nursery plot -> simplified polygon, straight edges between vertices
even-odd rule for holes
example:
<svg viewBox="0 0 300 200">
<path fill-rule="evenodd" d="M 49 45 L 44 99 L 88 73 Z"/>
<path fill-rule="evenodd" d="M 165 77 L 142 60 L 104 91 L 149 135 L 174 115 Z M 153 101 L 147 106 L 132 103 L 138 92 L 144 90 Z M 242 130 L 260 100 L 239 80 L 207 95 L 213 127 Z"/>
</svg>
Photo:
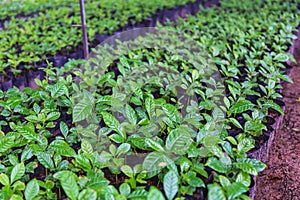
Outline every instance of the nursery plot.
<svg viewBox="0 0 300 200">
<path fill-rule="evenodd" d="M 36 79 L 37 88 L 25 88 L 21 91 L 15 88 L 0 93 L 1 118 L 0 147 L 0 181 L 2 198 L 29 199 L 39 198 L 48 199 L 157 199 L 249 199 L 249 189 L 253 184 L 251 177 L 256 176 L 267 166 L 261 162 L 246 156 L 271 129 L 270 113 L 278 115 L 283 113 L 280 105 L 281 101 L 280 84 L 282 80 L 291 81 L 285 74 L 285 62 L 294 58 L 286 53 L 295 29 L 299 25 L 297 2 L 269 1 L 246 1 L 242 4 L 234 0 L 222 0 L 219 7 L 207 9 L 201 8 L 198 14 L 168 25 L 168 29 L 191 40 L 202 51 L 195 51 L 189 43 L 182 42 L 180 37 L 170 37 L 166 34 L 160 35 L 171 44 L 163 48 L 155 48 L 151 45 L 145 48 L 108 50 L 117 57 L 108 57 L 108 65 L 103 65 L 97 54 L 90 60 L 91 64 L 84 61 L 69 62 L 62 68 L 52 68 L 50 64 L 45 70 L 46 75 L 44 80 Z M 216 89 L 217 79 L 207 79 L 206 69 L 218 70 L 222 77 L 222 83 L 225 87 L 221 91 Z M 161 43 L 154 39 L 147 39 L 146 35 L 139 43 L 144 45 Z M 191 97 L 184 106 L 179 100 Z M 188 51 L 175 52 L 179 47 L 185 47 Z M 100 66 L 101 76 L 92 70 Z M 186 95 L 177 95 L 180 86 Z M 224 128 L 215 131 L 219 121 Z M 86 68 L 75 68 L 78 62 Z M 218 96 L 217 105 L 211 100 Z M 134 41 L 129 41 L 127 45 L 135 45 Z M 146 74 L 151 69 L 151 78 Z M 205 52 L 203 61 L 201 52 Z M 201 65 L 195 64 L 195 58 Z M 133 164 L 133 160 L 141 161 Z"/>
<path fill-rule="evenodd" d="M 11 16 L 9 20 L 3 22 L 3 27 L 0 31 L 0 36 L 1 40 L 0 47 L 0 70 L 2 74 L 6 74 L 8 69 L 15 74 L 20 73 L 22 69 L 35 68 L 41 64 L 40 61 L 56 55 L 57 53 L 64 56 L 78 51 L 78 47 L 81 43 L 81 30 L 78 26 L 81 22 L 79 12 L 80 14 L 78 1 L 55 1 L 51 3 L 54 5 L 48 8 L 49 4 L 36 4 L 38 1 L 27 7 L 30 10 L 39 9 L 38 5 L 47 7 L 36 15 L 22 18 L 22 16 L 16 17 Z M 135 0 L 125 1 L 117 1 L 104 0 L 100 1 L 87 1 L 85 5 L 86 13 L 88 21 L 87 26 L 89 38 L 93 41 L 95 33 L 110 34 L 122 27 L 128 24 L 135 24 L 149 17 L 157 11 L 166 8 L 171 8 L 177 5 L 185 4 L 195 0 L 176 1 L 178 0 L 164 1 L 147 1 L 143 2 Z M 4 6 L 0 8 L 7 12 L 19 4 L 13 2 L 3 3 Z"/>
<path fill-rule="evenodd" d="M 300 93 L 299 94 L 300 72 L 299 68 L 300 54 L 300 43 L 298 38 L 294 43 L 295 49 L 293 53 L 298 62 L 288 73 L 291 77 L 294 83 L 287 83 L 283 85 L 283 91 L 285 106 L 285 114 L 276 132 L 275 137 L 270 147 L 269 156 L 267 162 L 268 168 L 257 177 L 257 191 L 254 199 L 299 199 L 300 190 L 298 178 L 299 176 L 299 146 L 299 135 L 300 131 L 299 116 L 299 107 L 300 103 L 299 99 Z"/>
</svg>

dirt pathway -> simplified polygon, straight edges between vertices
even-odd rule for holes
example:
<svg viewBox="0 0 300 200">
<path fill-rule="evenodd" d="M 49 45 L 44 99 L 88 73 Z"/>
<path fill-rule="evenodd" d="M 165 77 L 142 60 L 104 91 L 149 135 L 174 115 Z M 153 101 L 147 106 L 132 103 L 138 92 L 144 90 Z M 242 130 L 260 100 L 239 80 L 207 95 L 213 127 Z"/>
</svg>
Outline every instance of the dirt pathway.
<svg viewBox="0 0 300 200">
<path fill-rule="evenodd" d="M 284 86 L 283 92 L 285 104 L 285 114 L 278 131 L 274 137 L 273 143 L 269 151 L 269 157 L 267 163 L 268 168 L 261 173 L 257 179 L 257 192 L 255 196 L 255 200 L 300 200 L 300 39 L 296 43 L 294 53 L 299 65 L 292 68 L 289 74 L 294 83 L 285 83 Z"/>
</svg>

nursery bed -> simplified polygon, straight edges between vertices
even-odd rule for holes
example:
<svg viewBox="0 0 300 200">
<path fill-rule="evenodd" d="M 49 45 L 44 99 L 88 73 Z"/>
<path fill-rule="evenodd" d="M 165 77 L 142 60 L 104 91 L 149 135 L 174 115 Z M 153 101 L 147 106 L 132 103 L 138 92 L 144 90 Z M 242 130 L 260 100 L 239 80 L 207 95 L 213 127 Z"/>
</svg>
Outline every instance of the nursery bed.
<svg viewBox="0 0 300 200">
<path fill-rule="evenodd" d="M 93 40 L 89 45 L 90 49 L 95 47 L 108 38 L 114 35 L 127 30 L 135 28 L 148 27 L 154 27 L 158 23 L 165 24 L 168 20 L 172 22 L 176 21 L 179 17 L 183 18 L 187 15 L 195 15 L 199 10 L 199 6 L 201 5 L 206 8 L 218 4 L 218 0 L 196 0 L 195 2 L 186 4 L 187 5 L 176 6 L 173 8 L 168 8 L 161 10 L 157 10 L 155 14 L 150 17 L 135 24 L 128 23 L 111 34 L 104 34 L 96 33 Z M 43 69 L 49 65 L 42 58 L 36 65 L 34 69 L 30 69 L 28 70 L 24 68 L 24 64 L 19 65 L 17 69 L 22 71 L 17 75 L 10 71 L 6 71 L 7 75 L 0 74 L 0 89 L 6 91 L 6 90 L 15 86 L 19 88 L 30 87 L 35 87 L 34 78 L 42 79 L 45 75 Z M 69 59 L 83 59 L 82 43 L 78 46 L 74 46 L 71 51 L 62 50 L 58 52 L 55 56 L 49 57 L 46 60 L 53 63 L 53 67 L 60 67 L 67 63 Z"/>
<path fill-rule="evenodd" d="M 30 187 L 39 185 L 46 189 L 45 183 L 56 183 L 49 191 L 38 195 L 56 196 L 60 199 L 67 198 L 75 199 L 87 195 L 98 195 L 110 199 L 115 197 L 126 198 L 140 192 L 143 198 L 157 199 L 172 198 L 177 194 L 180 199 L 249 199 L 249 187 L 251 197 L 255 195 L 256 182 L 250 178 L 264 169 L 265 165 L 252 157 L 265 161 L 269 147 L 274 135 L 273 129 L 279 126 L 282 102 L 280 98 L 280 80 L 290 80 L 284 74 L 284 63 L 288 57 L 285 52 L 296 23 L 288 11 L 296 9 L 294 3 L 290 9 L 289 3 L 275 4 L 283 10 L 278 10 L 270 4 L 258 5 L 250 1 L 241 6 L 239 1 L 223 1 L 224 9 L 217 7 L 210 10 L 204 10 L 195 17 L 190 15 L 187 20 L 179 19 L 172 28 L 187 33 L 204 46 L 214 59 L 226 82 L 224 96 L 221 95 L 224 106 L 220 106 L 228 117 L 222 119 L 227 128 L 216 134 L 210 128 L 210 121 L 217 120 L 220 113 L 219 107 L 214 108 L 214 102 L 208 97 L 213 94 L 203 78 L 196 69 L 185 60 L 173 59 L 167 52 L 144 48 L 140 50 L 129 52 L 127 56 L 115 60 L 102 76 L 95 75 L 94 69 L 83 74 L 79 70 L 63 76 L 61 65 L 71 56 L 81 59 L 82 53 L 76 52 L 71 55 L 62 55 L 52 58 L 57 69 L 43 68 L 50 73 L 44 81 L 45 72 L 30 70 L 2 84 L 4 90 L 15 85 L 24 91 L 14 89 L 0 93 L 2 110 L 0 120 L 1 129 L 0 136 L 0 152 L 4 152 L 2 157 L 0 181 L 6 190 L 0 194 L 10 197 L 11 193 L 10 188 L 13 183 L 24 184 L 17 194 L 22 196 L 26 185 L 27 195 L 36 196 L 34 192 L 30 193 Z M 184 121 L 180 109 L 176 107 L 178 97 L 159 84 L 155 85 L 140 84 L 144 77 L 131 75 L 134 67 L 145 67 L 139 61 L 145 61 L 144 53 L 149 57 L 149 61 L 162 61 L 164 67 L 175 66 L 179 77 L 196 84 L 195 91 L 198 104 L 188 111 L 191 121 Z M 148 158 L 148 162 L 143 167 L 146 171 L 152 154 L 160 161 L 152 166 L 159 171 L 153 178 L 144 178 L 148 181 L 143 183 L 144 173 L 138 172 L 136 178 L 124 163 L 116 167 L 114 163 L 120 164 L 116 151 L 138 153 L 144 159 Z M 127 91 L 132 92 L 132 98 L 117 111 L 125 117 L 125 121 L 120 122 L 116 120 L 113 111 L 108 109 L 118 103 L 110 100 L 111 96 L 128 76 L 141 85 L 136 85 L 133 81 Z M 160 121 L 164 127 L 158 136 L 146 136 L 146 141 L 131 136 L 132 127 L 143 127 L 151 117 L 157 117 L 155 112 L 168 114 L 166 121 Z M 181 10 L 167 10 L 147 21 L 147 27 L 160 19 L 162 24 L 168 16 L 173 22 L 180 16 L 194 12 L 192 7 L 184 6 Z M 80 89 L 84 91 L 77 102 L 69 95 L 77 94 L 79 88 L 74 83 L 74 75 L 87 78 L 80 83 Z M 82 129 L 74 124 L 83 120 L 89 121 L 94 114 L 93 105 L 99 121 Z M 109 135 L 110 147 L 103 150 L 100 141 L 102 135 Z M 180 154 L 179 160 L 174 161 L 161 156 L 166 149 L 169 154 Z M 267 16 L 274 28 L 267 31 L 261 24 Z M 88 92 L 91 79 L 99 92 Z M 105 40 L 108 35 L 95 35 L 98 42 Z M 80 138 L 76 131 L 87 135 L 90 139 Z M 253 17 L 257 23 L 243 23 Z M 198 130 L 186 129 L 185 122 Z M 171 86 L 173 79 L 169 75 L 167 86 Z M 259 14 L 255 12 L 258 8 L 263 9 L 267 8 Z M 179 38 L 173 37 L 170 41 L 177 42 Z M 15 178 L 14 171 L 22 171 Z M 277 18 L 282 15 L 283 24 Z M 119 31 L 130 29 L 129 25 Z M 185 143 L 190 142 L 187 150 Z M 198 108 L 200 114 L 194 113 Z M 181 87 L 190 87 L 183 84 Z M 275 69 L 271 68 L 274 63 Z"/>
<path fill-rule="evenodd" d="M 279 118 L 271 139 L 266 146 L 263 151 L 259 154 L 258 158 L 262 157 L 264 162 L 267 164 L 267 168 L 262 172 L 259 175 L 256 179 L 256 192 L 253 193 L 252 198 L 259 200 L 265 200 L 272 199 L 277 200 L 281 199 L 292 200 L 300 199 L 300 186 L 299 182 L 300 172 L 300 156 L 299 158 L 300 152 L 300 123 L 300 76 L 300 40 L 298 39 L 294 43 L 290 50 L 296 59 L 298 64 L 293 66 L 288 72 L 294 83 L 284 83 L 282 91 L 283 91 L 285 106 L 285 115 Z M 300 29 L 298 32 L 298 37 L 300 36 Z"/>
</svg>

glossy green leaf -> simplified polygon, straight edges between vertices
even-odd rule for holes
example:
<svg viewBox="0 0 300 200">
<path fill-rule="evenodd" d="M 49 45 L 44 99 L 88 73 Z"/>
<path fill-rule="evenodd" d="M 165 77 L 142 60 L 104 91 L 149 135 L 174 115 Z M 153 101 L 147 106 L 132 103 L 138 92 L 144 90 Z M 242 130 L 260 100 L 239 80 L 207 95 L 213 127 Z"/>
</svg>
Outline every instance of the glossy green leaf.
<svg viewBox="0 0 300 200">
<path fill-rule="evenodd" d="M 70 171 L 60 171 L 55 174 L 54 173 L 54 178 L 59 179 L 60 182 L 64 191 L 68 197 L 72 200 L 77 200 L 77 198 L 79 194 L 79 188 L 76 181 L 77 179 L 77 175 Z"/>
<path fill-rule="evenodd" d="M 248 191 L 248 188 L 246 186 L 239 182 L 235 182 L 230 185 L 225 187 L 226 192 L 227 192 L 228 199 L 231 200 L 235 199 L 240 195 Z"/>
<path fill-rule="evenodd" d="M 210 157 L 207 161 L 205 165 L 206 166 L 207 166 L 218 172 L 222 173 L 226 173 L 228 169 L 227 168 L 221 161 L 214 157 Z"/>
<path fill-rule="evenodd" d="M 52 159 L 48 153 L 43 152 L 39 152 L 37 155 L 38 161 L 46 168 L 50 169 L 54 169 L 54 163 Z"/>
<path fill-rule="evenodd" d="M 214 184 L 209 184 L 208 187 L 208 199 L 211 200 L 226 200 L 226 197 L 224 191 L 221 186 L 216 183 L 212 183 Z"/>
<path fill-rule="evenodd" d="M 150 190 L 147 196 L 147 200 L 165 200 L 165 199 L 161 191 L 156 188 L 157 187 L 152 186 L 151 185 Z"/>
<path fill-rule="evenodd" d="M 259 172 L 265 169 L 266 165 L 260 161 L 256 160 L 257 159 L 245 158 L 240 158 L 242 159 L 237 159 L 237 163 L 235 163 L 235 166 L 240 169 L 247 173 L 251 174 L 252 175 L 257 176 Z"/>
<path fill-rule="evenodd" d="M 9 186 L 10 184 L 9 178 L 6 174 L 2 173 L 0 175 L 0 183 L 4 186 Z"/>
<path fill-rule="evenodd" d="M 13 168 L 11 172 L 10 178 L 10 182 L 13 183 L 17 180 L 19 180 L 25 173 L 25 168 L 24 163 L 20 163 L 15 166 Z"/>
<path fill-rule="evenodd" d="M 40 188 L 38 183 L 36 179 L 31 179 L 33 180 L 29 181 L 27 185 L 24 193 L 25 195 L 25 199 L 27 200 L 31 200 L 38 195 Z"/>
<path fill-rule="evenodd" d="M 62 134 L 65 138 L 67 137 L 69 130 L 68 126 L 65 122 L 61 121 L 60 124 L 60 130 Z"/>
<path fill-rule="evenodd" d="M 125 107 L 125 111 L 126 117 L 129 121 L 130 123 L 136 125 L 137 121 L 137 115 L 135 111 L 131 106 L 127 104 Z"/>
<path fill-rule="evenodd" d="M 230 114 L 235 114 L 244 112 L 254 107 L 255 105 L 250 102 L 251 101 L 246 100 L 243 100 L 239 101 L 230 108 L 229 111 Z"/>
<path fill-rule="evenodd" d="M 189 148 L 192 142 L 192 139 L 190 134 L 184 131 L 179 131 L 182 129 L 175 129 L 170 132 L 166 140 L 166 150 L 173 152 L 180 155 L 184 154 Z"/>
<path fill-rule="evenodd" d="M 13 147 L 15 138 L 14 136 L 5 136 L 4 138 L 0 139 L 0 153 L 4 152 L 8 150 L 12 147 Z"/>
<path fill-rule="evenodd" d="M 170 170 L 164 177 L 163 182 L 163 186 L 165 194 L 168 200 L 172 200 L 174 198 L 178 191 L 179 187 L 179 180 L 178 176 L 174 171 Z"/>
</svg>

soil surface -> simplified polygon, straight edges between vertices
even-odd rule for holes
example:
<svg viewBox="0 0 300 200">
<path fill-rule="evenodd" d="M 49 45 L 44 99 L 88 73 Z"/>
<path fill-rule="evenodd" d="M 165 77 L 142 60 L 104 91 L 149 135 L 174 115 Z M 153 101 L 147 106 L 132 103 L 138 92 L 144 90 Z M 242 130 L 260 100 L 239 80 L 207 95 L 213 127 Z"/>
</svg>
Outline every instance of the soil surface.
<svg viewBox="0 0 300 200">
<path fill-rule="evenodd" d="M 284 83 L 283 86 L 282 92 L 284 96 L 285 108 L 285 113 L 278 129 L 275 133 L 273 142 L 270 147 L 268 159 L 266 163 L 268 167 L 257 177 L 257 181 L 255 200 L 300 200 L 300 126 L 300 39 L 294 43 L 294 48 L 292 52 L 297 60 L 298 64 L 292 68 L 288 74 L 292 79 L 294 83 Z"/>
</svg>

